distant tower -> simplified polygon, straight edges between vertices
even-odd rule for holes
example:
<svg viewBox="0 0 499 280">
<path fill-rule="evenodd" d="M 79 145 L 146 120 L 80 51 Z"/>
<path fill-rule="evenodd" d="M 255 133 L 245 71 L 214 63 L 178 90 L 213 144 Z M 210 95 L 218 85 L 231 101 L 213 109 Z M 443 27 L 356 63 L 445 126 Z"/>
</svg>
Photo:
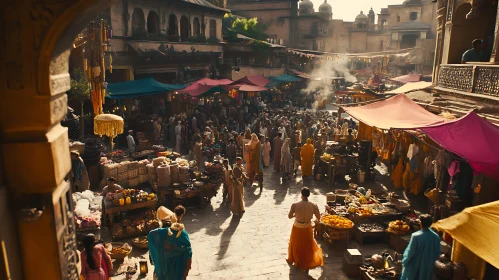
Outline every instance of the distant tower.
<svg viewBox="0 0 499 280">
<path fill-rule="evenodd" d="M 313 14 L 314 12 L 313 3 L 309 0 L 304 0 L 300 2 L 299 7 L 299 15 Z"/>
<path fill-rule="evenodd" d="M 323 17 L 328 19 L 329 20 L 333 19 L 332 18 L 332 9 L 331 5 L 327 3 L 327 0 L 325 0 L 324 3 L 319 6 L 319 12 Z"/>
<path fill-rule="evenodd" d="M 373 10 L 373 8 L 371 8 L 368 14 L 368 25 L 369 29 L 373 29 L 375 24 L 375 14 Z"/>
</svg>

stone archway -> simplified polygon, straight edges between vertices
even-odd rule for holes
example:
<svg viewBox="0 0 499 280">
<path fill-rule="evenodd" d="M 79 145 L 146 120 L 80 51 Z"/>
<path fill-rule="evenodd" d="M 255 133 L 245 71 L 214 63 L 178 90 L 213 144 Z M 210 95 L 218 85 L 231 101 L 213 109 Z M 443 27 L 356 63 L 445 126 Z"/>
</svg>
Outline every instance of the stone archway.
<svg viewBox="0 0 499 280">
<path fill-rule="evenodd" d="M 66 92 L 70 87 L 70 80 L 68 70 L 68 59 L 73 40 L 89 21 L 97 16 L 110 5 L 111 0 L 43 0 L 35 2 L 9 1 L 2 10 L 4 22 L 4 28 L 1 52 L 2 60 L 0 94 L 1 102 L 0 129 L 2 144 L 1 160 L 4 164 L 1 171 L 0 203 L 6 206 L 0 213 L 0 220 L 5 221 L 0 232 L 0 239 L 7 244 L 3 250 L 9 266 L 0 263 L 0 279 L 8 278 L 3 273 L 9 272 L 12 279 L 40 279 L 40 274 L 45 279 L 78 279 L 76 264 L 76 246 L 69 184 L 64 180 L 71 167 L 69 153 L 67 129 L 61 126 L 60 121 L 67 112 L 67 97 Z"/>
<path fill-rule="evenodd" d="M 181 41 L 184 42 L 188 41 L 190 36 L 189 37 L 190 30 L 190 26 L 189 19 L 184 15 L 182 15 L 180 21 L 180 31 Z"/>
<path fill-rule="evenodd" d="M 160 29 L 159 26 L 160 26 L 160 22 L 159 17 L 157 13 L 153 11 L 150 11 L 147 18 L 147 32 L 149 33 L 158 34 Z"/>
</svg>

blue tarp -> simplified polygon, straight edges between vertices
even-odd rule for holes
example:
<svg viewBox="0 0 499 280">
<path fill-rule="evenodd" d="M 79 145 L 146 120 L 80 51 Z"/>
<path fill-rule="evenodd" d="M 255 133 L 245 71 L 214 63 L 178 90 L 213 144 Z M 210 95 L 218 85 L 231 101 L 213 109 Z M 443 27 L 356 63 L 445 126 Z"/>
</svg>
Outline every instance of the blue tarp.
<svg viewBox="0 0 499 280">
<path fill-rule="evenodd" d="M 267 88 L 271 88 L 279 85 L 285 83 L 295 82 L 300 80 L 300 79 L 294 76 L 286 74 L 282 74 L 278 76 L 272 76 L 268 77 L 271 81 L 266 86 Z"/>
<path fill-rule="evenodd" d="M 114 83 L 109 83 L 106 90 L 107 96 L 105 97 L 118 99 L 127 98 L 134 98 L 142 96 L 153 95 L 175 90 L 184 89 L 186 86 L 182 84 L 164 84 L 157 81 L 150 77 L 142 79 L 124 82 Z"/>
</svg>

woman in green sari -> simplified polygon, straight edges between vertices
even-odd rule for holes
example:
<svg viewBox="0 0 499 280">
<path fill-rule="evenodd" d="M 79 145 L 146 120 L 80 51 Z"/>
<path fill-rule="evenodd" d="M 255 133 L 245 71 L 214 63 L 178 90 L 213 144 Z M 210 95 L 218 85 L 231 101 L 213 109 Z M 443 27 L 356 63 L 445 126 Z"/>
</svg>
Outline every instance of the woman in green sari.
<svg viewBox="0 0 499 280">
<path fill-rule="evenodd" d="M 161 217 L 161 216 L 158 210 L 158 215 L 161 221 L 162 227 L 151 231 L 148 235 L 148 244 L 151 262 L 155 267 L 154 271 L 155 275 L 155 279 L 162 280 L 175 280 L 186 279 L 186 278 L 191 267 L 192 257 L 192 249 L 188 234 L 184 229 L 184 225 L 180 223 L 172 223 L 172 218 L 168 215 Z"/>
</svg>

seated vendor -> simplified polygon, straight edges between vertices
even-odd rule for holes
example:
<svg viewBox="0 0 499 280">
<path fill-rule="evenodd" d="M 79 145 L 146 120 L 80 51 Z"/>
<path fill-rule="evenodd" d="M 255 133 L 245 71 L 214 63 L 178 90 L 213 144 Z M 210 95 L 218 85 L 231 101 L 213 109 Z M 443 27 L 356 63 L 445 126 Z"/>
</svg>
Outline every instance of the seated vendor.
<svg viewBox="0 0 499 280">
<path fill-rule="evenodd" d="M 102 192 L 102 196 L 105 197 L 108 193 L 117 191 L 118 190 L 122 190 L 122 187 L 117 184 L 116 185 L 116 180 L 114 177 L 110 177 L 107 179 L 108 183 L 107 186 L 103 188 Z"/>
</svg>

